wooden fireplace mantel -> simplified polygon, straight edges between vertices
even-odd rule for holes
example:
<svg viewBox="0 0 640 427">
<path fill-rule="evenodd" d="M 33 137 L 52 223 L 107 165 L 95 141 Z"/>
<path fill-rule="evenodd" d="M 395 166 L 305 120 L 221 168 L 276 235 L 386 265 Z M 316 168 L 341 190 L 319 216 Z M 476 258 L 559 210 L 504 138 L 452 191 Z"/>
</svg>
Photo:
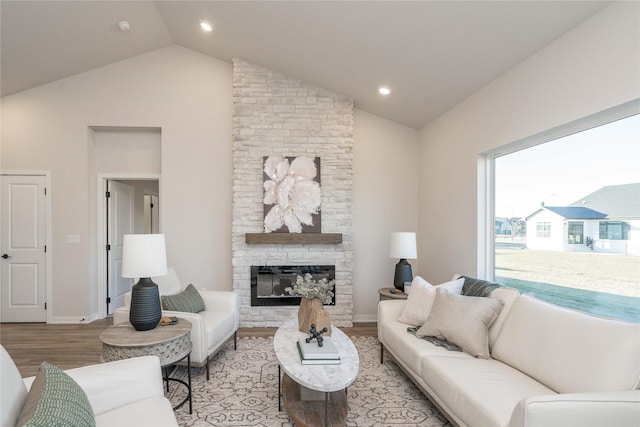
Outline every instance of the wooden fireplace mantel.
<svg viewBox="0 0 640 427">
<path fill-rule="evenodd" d="M 342 233 L 246 233 L 245 238 L 245 242 L 248 244 L 338 244 L 342 243 Z"/>
</svg>

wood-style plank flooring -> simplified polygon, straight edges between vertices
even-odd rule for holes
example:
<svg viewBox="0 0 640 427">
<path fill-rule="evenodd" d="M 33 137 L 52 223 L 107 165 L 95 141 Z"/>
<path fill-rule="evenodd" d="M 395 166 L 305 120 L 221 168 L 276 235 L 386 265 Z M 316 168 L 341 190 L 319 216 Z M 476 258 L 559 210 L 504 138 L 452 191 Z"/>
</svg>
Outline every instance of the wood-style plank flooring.
<svg viewBox="0 0 640 427">
<path fill-rule="evenodd" d="M 102 345 L 98 337 L 103 330 L 112 324 L 111 317 L 88 324 L 76 324 L 7 323 L 0 324 L 0 342 L 11 356 L 23 377 L 36 375 L 40 363 L 45 360 L 63 369 L 67 369 L 99 363 L 102 352 Z M 349 336 L 370 336 L 377 337 L 377 323 L 358 323 L 350 328 L 339 328 Z M 240 328 L 238 332 L 238 338 L 247 337 L 268 337 L 273 336 L 277 328 Z"/>
</svg>

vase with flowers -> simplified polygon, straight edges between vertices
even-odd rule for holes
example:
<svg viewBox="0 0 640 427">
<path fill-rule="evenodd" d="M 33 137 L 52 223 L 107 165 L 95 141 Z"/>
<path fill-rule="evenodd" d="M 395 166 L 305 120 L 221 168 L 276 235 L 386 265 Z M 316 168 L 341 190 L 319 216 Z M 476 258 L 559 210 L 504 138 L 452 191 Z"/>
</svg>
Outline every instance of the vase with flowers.
<svg viewBox="0 0 640 427">
<path fill-rule="evenodd" d="M 298 320 L 299 330 L 308 334 L 312 324 L 315 324 L 317 330 L 321 330 L 326 327 L 327 331 L 324 335 L 331 335 L 331 326 L 328 311 L 324 309 L 323 304 L 331 303 L 334 293 L 335 280 L 330 280 L 323 278 L 319 280 L 315 280 L 311 274 L 308 273 L 303 276 L 297 276 L 296 282 L 293 287 L 288 287 L 284 290 L 290 295 L 301 297 L 298 313 Z"/>
</svg>

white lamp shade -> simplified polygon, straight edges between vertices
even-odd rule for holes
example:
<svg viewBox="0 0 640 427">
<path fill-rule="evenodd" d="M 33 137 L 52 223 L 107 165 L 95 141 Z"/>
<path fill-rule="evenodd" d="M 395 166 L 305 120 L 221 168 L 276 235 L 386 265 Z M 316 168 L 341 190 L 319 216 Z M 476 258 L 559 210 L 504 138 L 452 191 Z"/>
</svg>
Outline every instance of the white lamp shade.
<svg viewBox="0 0 640 427">
<path fill-rule="evenodd" d="M 413 259 L 417 258 L 416 233 L 412 232 L 395 232 L 391 233 L 390 242 L 390 257 L 400 259 Z"/>
<path fill-rule="evenodd" d="M 164 234 L 129 234 L 124 236 L 123 244 L 122 277 L 131 278 L 144 278 L 156 276 L 162 276 L 167 274 L 167 268 L 165 242 L 165 238 Z"/>
</svg>

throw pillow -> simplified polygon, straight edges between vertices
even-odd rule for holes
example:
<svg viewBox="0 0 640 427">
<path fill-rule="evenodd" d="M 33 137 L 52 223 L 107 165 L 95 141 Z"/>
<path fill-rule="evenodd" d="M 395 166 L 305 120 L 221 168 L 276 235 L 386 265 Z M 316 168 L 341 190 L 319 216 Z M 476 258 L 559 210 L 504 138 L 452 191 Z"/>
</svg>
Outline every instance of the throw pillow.
<svg viewBox="0 0 640 427">
<path fill-rule="evenodd" d="M 464 283 L 464 278 L 458 278 L 451 281 L 440 284 L 435 286 L 437 288 L 435 289 L 440 289 L 445 290 L 454 294 L 461 294 Z"/>
<path fill-rule="evenodd" d="M 190 283 L 185 289 L 185 290 L 180 293 L 172 295 L 161 296 L 162 305 L 163 309 L 173 311 L 197 313 L 206 309 L 203 299 L 195 287 Z"/>
<path fill-rule="evenodd" d="M 465 352 L 477 358 L 490 359 L 489 346 L 489 337 L 488 328 L 498 315 L 502 309 L 504 302 L 497 298 L 462 296 L 441 290 L 437 290 L 432 309 L 428 319 L 416 333 L 416 337 L 431 336 L 446 340 L 461 347 Z"/>
<path fill-rule="evenodd" d="M 464 283 L 464 279 L 462 278 L 436 286 L 432 285 L 419 276 L 416 276 L 413 280 L 411 286 L 411 291 L 408 296 L 402 312 L 397 321 L 414 326 L 421 326 L 428 318 L 435 300 L 436 290 L 439 288 L 451 292 L 459 294 Z"/>
<path fill-rule="evenodd" d="M 44 426 L 68 426 L 79 427 L 96 425 L 93 411 L 85 392 L 70 376 L 55 366 L 43 361 L 28 394 L 16 426 L 27 426 L 31 427 Z"/>
</svg>

